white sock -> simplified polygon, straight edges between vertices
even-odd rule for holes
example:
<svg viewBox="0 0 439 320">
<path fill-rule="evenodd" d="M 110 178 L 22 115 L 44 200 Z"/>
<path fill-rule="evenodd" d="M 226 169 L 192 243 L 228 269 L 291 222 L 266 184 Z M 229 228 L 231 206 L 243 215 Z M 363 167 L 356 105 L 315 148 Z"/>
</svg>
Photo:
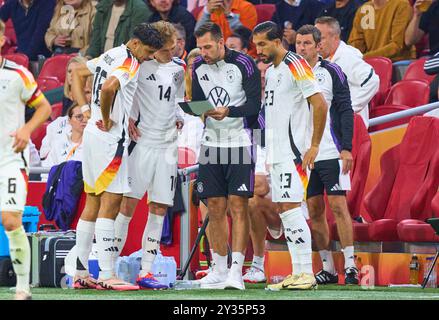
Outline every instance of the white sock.
<svg viewBox="0 0 439 320">
<path fill-rule="evenodd" d="M 336 274 L 334 263 L 333 259 L 332 252 L 328 250 L 320 250 L 319 253 L 320 256 L 322 261 L 323 266 L 323 270 L 324 270 L 334 275 Z"/>
<path fill-rule="evenodd" d="M 151 272 L 153 263 L 157 254 L 157 250 L 159 249 L 163 226 L 164 220 L 164 216 L 157 215 L 153 213 L 149 212 L 148 219 L 145 228 L 143 236 L 143 249 L 141 265 L 140 276 L 143 277 Z"/>
<path fill-rule="evenodd" d="M 12 231 L 6 232 L 7 238 L 9 239 L 10 255 L 12 262 L 14 271 L 17 275 L 17 279 L 16 290 L 30 292 L 29 280 L 30 268 L 30 245 L 23 226 L 21 226 L 17 229 Z"/>
<path fill-rule="evenodd" d="M 91 222 L 79 219 L 77 226 L 76 233 L 76 245 L 77 249 L 76 270 L 76 275 L 81 277 L 85 277 L 89 276 L 88 265 L 88 261 L 90 253 L 92 249 L 93 241 L 95 230 L 95 222 Z"/>
<path fill-rule="evenodd" d="M 255 255 L 253 257 L 252 266 L 264 272 L 264 256 L 260 257 Z"/>
<path fill-rule="evenodd" d="M 114 265 L 116 261 L 124 247 L 127 238 L 128 232 L 129 224 L 132 218 L 133 217 L 128 217 L 121 213 L 119 213 L 114 223 L 114 229 L 115 235 L 114 246 L 118 248 L 118 251 L 114 253 L 113 258 L 113 263 Z"/>
<path fill-rule="evenodd" d="M 343 249 L 342 250 L 344 255 L 345 265 L 344 263 L 345 269 L 348 268 L 356 267 L 354 253 L 354 246 L 348 246 Z"/>
<path fill-rule="evenodd" d="M 213 258 L 212 256 L 214 272 L 215 271 L 220 272 L 220 273 L 224 273 L 228 271 L 228 267 L 227 262 L 228 258 L 226 254 L 226 256 L 220 256 L 219 254 L 215 253 L 213 253 Z"/>
<path fill-rule="evenodd" d="M 232 264 L 230 269 L 230 273 L 236 275 L 242 276 L 242 271 L 245 258 L 245 256 L 240 252 L 232 252 Z"/>
<path fill-rule="evenodd" d="M 114 220 L 106 218 L 98 218 L 96 221 L 96 229 L 95 227 L 97 249 L 98 253 L 98 261 L 100 269 L 99 278 L 103 280 L 108 280 L 114 276 L 113 267 L 113 253 L 119 249 L 114 246 Z"/>
<path fill-rule="evenodd" d="M 284 231 L 291 257 L 293 259 L 297 257 L 300 265 L 300 273 L 313 273 L 312 264 L 311 233 L 302 212 L 302 208 L 298 208 L 295 208 L 282 213 L 280 215 L 285 231 Z M 293 260 L 293 268 L 294 269 L 295 264 Z M 296 270 L 293 274 L 298 274 Z"/>
</svg>

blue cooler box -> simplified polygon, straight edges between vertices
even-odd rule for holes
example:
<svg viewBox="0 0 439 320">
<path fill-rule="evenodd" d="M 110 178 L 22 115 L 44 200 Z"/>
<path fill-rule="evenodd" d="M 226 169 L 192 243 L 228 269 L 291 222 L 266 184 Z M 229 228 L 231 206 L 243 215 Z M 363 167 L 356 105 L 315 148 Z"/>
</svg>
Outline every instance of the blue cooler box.
<svg viewBox="0 0 439 320">
<path fill-rule="evenodd" d="M 38 207 L 30 206 L 25 206 L 22 220 L 24 228 L 26 232 L 36 232 L 40 214 Z M 9 256 L 9 242 L 5 233 L 4 228 L 0 221 L 0 256 Z"/>
</svg>

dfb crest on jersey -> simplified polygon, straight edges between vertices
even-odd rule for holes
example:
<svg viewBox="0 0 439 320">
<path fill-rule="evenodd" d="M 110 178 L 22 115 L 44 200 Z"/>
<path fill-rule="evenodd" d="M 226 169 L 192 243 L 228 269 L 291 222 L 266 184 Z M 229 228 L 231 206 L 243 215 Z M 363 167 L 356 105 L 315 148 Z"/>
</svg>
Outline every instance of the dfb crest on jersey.
<svg viewBox="0 0 439 320">
<path fill-rule="evenodd" d="M 231 69 L 232 70 L 228 70 L 227 72 L 227 76 L 226 77 L 229 83 L 233 83 L 234 82 L 236 78 L 235 71 Z"/>
<path fill-rule="evenodd" d="M 279 73 L 277 77 L 277 82 L 276 86 L 278 87 L 281 83 L 283 75 L 284 74 Z"/>
<path fill-rule="evenodd" d="M 4 79 L 5 80 L 0 80 L 0 89 L 1 91 L 5 91 L 7 90 L 9 86 L 10 80 Z"/>
<path fill-rule="evenodd" d="M 315 76 L 319 84 L 322 85 L 325 81 L 326 80 L 325 75 L 326 74 L 318 72 L 314 74 L 316 75 Z"/>
<path fill-rule="evenodd" d="M 175 84 L 180 84 L 183 80 L 183 76 L 184 72 L 182 71 L 177 71 L 179 72 L 174 72 L 173 75 L 173 80 Z"/>
<path fill-rule="evenodd" d="M 224 88 L 218 86 L 216 87 L 215 87 L 210 91 L 208 95 L 208 99 L 210 99 L 216 107 L 223 106 L 227 106 L 230 102 L 230 97 L 228 93 Z"/>
</svg>

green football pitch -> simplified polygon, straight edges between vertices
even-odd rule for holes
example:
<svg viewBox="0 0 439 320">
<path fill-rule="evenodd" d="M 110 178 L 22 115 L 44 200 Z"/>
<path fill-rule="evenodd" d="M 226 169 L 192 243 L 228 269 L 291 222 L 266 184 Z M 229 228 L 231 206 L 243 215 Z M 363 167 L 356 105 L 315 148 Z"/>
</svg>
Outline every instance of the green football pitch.
<svg viewBox="0 0 439 320">
<path fill-rule="evenodd" d="M 117 292 L 113 291 L 79 290 L 48 288 L 33 288 L 33 300 L 205 300 L 209 299 L 228 300 L 439 300 L 439 289 L 403 288 L 376 287 L 373 289 L 363 289 L 359 286 L 340 286 L 334 285 L 320 286 L 317 290 L 309 291 L 282 291 L 274 292 L 264 290 L 265 284 L 258 284 L 254 285 L 246 285 L 246 291 L 222 290 L 184 290 L 178 291 L 174 290 L 158 291 Z M 0 287 L 0 300 L 13 299 L 13 292 L 8 288 Z"/>
</svg>

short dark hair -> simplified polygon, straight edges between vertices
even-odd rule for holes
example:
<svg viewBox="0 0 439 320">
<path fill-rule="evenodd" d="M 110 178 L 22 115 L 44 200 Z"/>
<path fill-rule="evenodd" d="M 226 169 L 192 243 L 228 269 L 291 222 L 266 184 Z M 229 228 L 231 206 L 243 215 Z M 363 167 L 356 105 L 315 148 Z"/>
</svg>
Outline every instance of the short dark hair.
<svg viewBox="0 0 439 320">
<path fill-rule="evenodd" d="M 199 28 L 195 30 L 194 34 L 196 38 L 202 37 L 203 36 L 208 33 L 211 33 L 211 36 L 217 41 L 222 38 L 223 38 L 223 34 L 220 27 L 216 24 L 211 22 L 207 22 L 199 27 Z"/>
<path fill-rule="evenodd" d="M 281 28 L 275 23 L 271 21 L 267 21 L 259 24 L 253 29 L 253 35 L 256 34 L 266 33 L 267 39 L 271 41 L 277 39 L 282 40 L 283 36 Z"/>
<path fill-rule="evenodd" d="M 164 41 L 161 36 L 159 31 L 155 28 L 154 28 L 153 24 L 147 23 L 141 23 L 134 27 L 133 34 L 132 38 L 140 40 L 143 44 L 155 49 L 160 49 L 163 47 Z"/>
<path fill-rule="evenodd" d="M 174 26 L 177 33 L 177 38 L 181 38 L 185 40 L 186 40 L 186 31 L 181 23 L 173 23 Z"/>
<path fill-rule="evenodd" d="M 242 43 L 242 47 L 248 50 L 250 45 L 250 41 L 252 34 L 251 30 L 243 26 L 242 26 L 235 29 L 233 35 L 231 36 L 238 37 L 239 37 Z"/>
<path fill-rule="evenodd" d="M 307 24 L 309 25 L 304 25 L 297 30 L 297 34 L 303 35 L 307 35 L 311 34 L 313 37 L 314 42 L 317 44 L 321 42 L 321 33 L 319 29 L 312 25 Z"/>
</svg>

